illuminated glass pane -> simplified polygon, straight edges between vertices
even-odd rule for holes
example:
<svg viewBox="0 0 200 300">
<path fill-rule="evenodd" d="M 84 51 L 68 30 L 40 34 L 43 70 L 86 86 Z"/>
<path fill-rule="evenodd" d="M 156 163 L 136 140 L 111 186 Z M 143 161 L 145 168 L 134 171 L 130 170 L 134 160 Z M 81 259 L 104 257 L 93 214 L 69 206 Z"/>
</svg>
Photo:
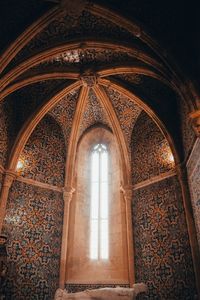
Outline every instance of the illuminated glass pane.
<svg viewBox="0 0 200 300">
<path fill-rule="evenodd" d="M 105 219 L 108 218 L 108 184 L 107 182 L 103 182 L 102 184 L 101 182 L 101 193 L 100 210 L 100 214 L 101 218 Z"/>
<path fill-rule="evenodd" d="M 91 220 L 91 233 L 90 242 L 91 240 L 90 245 L 90 255 L 91 259 L 98 259 L 98 220 Z"/>
<path fill-rule="evenodd" d="M 106 146 L 102 144 L 97 144 L 93 149 L 92 153 L 91 168 L 91 221 L 90 253 L 91 259 L 108 259 L 108 154 Z"/>
<path fill-rule="evenodd" d="M 92 164 L 91 168 L 92 168 L 91 176 L 91 180 L 92 182 L 97 181 L 95 182 L 99 181 L 99 154 L 97 152 L 93 152 L 92 155 Z"/>
<path fill-rule="evenodd" d="M 91 190 L 91 218 L 93 219 L 95 219 L 93 218 L 98 219 L 99 209 L 99 182 L 93 182 L 91 188 L 92 192 Z"/>
<path fill-rule="evenodd" d="M 100 237 L 100 258 L 103 259 L 108 259 L 108 220 L 102 220 L 100 226 L 101 226 L 100 229 L 101 232 Z"/>
<path fill-rule="evenodd" d="M 104 181 L 108 181 L 108 156 L 107 152 L 103 152 L 101 155 L 101 180 Z"/>
</svg>

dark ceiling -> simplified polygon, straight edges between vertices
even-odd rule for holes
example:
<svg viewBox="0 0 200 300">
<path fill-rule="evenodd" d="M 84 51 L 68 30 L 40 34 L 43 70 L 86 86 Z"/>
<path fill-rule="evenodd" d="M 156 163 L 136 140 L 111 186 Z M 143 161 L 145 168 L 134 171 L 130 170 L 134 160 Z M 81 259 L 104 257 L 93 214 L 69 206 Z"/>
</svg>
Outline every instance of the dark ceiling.
<svg viewBox="0 0 200 300">
<path fill-rule="evenodd" d="M 118 0 L 95 0 L 91 1 L 110 8 L 129 19 L 141 24 L 142 28 L 153 37 L 166 52 L 171 55 L 179 66 L 191 80 L 197 81 L 200 76 L 200 26 L 198 20 L 198 9 L 196 0 L 184 1 L 176 0 L 172 1 L 144 0 L 128 0 L 124 1 Z M 31 24 L 56 4 L 54 3 L 42 0 L 1 0 L 0 23 L 1 28 L 0 33 L 0 47 L 1 51 L 5 50 L 10 43 Z"/>
</svg>

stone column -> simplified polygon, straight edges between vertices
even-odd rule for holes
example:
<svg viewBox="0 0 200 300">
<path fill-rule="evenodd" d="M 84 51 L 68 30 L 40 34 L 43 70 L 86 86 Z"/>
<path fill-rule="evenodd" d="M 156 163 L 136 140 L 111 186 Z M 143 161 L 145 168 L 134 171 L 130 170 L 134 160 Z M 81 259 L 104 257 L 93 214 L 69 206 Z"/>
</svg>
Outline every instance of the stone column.
<svg viewBox="0 0 200 300">
<path fill-rule="evenodd" d="M 177 173 L 180 183 L 182 191 L 183 201 L 188 231 L 189 238 L 191 249 L 192 256 L 195 275 L 196 281 L 196 285 L 199 298 L 197 299 L 200 299 L 200 267 L 199 269 L 200 263 L 200 256 L 197 238 L 196 229 L 194 219 L 192 206 L 191 202 L 191 198 L 190 194 L 188 181 L 187 172 L 185 164 L 180 165 L 176 166 Z"/>
<path fill-rule="evenodd" d="M 3 223 L 5 216 L 6 211 L 6 207 L 9 191 L 11 186 L 13 182 L 17 175 L 15 174 L 17 173 L 7 170 L 9 171 L 5 171 L 5 173 L 2 187 L 1 191 L 0 204 L 0 233 L 2 230 Z"/>
<path fill-rule="evenodd" d="M 128 265 L 129 281 L 130 287 L 134 284 L 135 280 L 134 263 L 134 256 L 133 247 L 134 249 L 133 240 L 133 236 L 132 219 L 132 215 L 131 211 L 132 207 L 131 208 L 132 196 L 132 187 L 130 186 L 126 187 L 122 187 L 121 185 L 120 189 L 123 195 L 123 198 L 125 202 L 126 214 L 126 225 L 127 245 L 127 249 L 128 261 Z"/>
<path fill-rule="evenodd" d="M 62 242 L 61 254 L 60 265 L 60 274 L 59 287 L 63 289 L 65 285 L 66 269 L 67 259 L 68 241 L 69 229 L 69 225 L 70 207 L 71 203 L 75 189 L 73 188 L 66 188 L 63 193 L 64 205 L 64 212 L 63 223 Z"/>
</svg>

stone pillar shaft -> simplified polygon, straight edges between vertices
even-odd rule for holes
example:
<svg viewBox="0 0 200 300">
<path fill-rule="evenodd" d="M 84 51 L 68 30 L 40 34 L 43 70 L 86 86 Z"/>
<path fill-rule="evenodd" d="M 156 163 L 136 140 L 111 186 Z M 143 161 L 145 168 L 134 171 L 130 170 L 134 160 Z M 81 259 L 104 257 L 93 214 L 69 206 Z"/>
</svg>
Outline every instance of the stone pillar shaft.
<svg viewBox="0 0 200 300">
<path fill-rule="evenodd" d="M 121 187 L 120 189 L 123 195 L 123 198 L 125 202 L 126 216 L 126 227 L 127 243 L 127 247 L 128 263 L 129 283 L 131 287 L 134 284 L 135 280 L 134 261 L 134 255 L 133 246 L 134 248 L 133 241 L 133 237 L 132 218 L 131 208 L 132 194 L 132 188 L 130 187 Z"/>
<path fill-rule="evenodd" d="M 61 256 L 60 265 L 60 274 L 59 287 L 63 289 L 64 289 L 66 277 L 67 257 L 68 244 L 69 232 L 69 225 L 70 207 L 71 203 L 75 189 L 73 188 L 68 188 L 70 189 L 65 189 L 63 193 L 64 205 L 63 227 L 62 240 Z"/>
</svg>

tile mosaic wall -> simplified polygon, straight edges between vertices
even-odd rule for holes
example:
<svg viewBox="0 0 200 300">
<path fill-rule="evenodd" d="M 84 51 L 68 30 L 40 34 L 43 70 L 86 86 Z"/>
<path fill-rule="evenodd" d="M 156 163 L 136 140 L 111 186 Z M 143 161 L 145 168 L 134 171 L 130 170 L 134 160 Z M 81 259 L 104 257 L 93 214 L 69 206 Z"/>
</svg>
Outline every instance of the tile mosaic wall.
<svg viewBox="0 0 200 300">
<path fill-rule="evenodd" d="M 130 152 L 131 138 L 131 134 L 138 117 L 142 111 L 140 107 L 134 102 L 130 99 L 117 91 L 111 88 L 106 87 L 105 90 L 112 103 L 113 106 L 116 114 L 118 118 L 120 125 L 124 135 L 125 140 L 127 144 L 128 149 Z"/>
<path fill-rule="evenodd" d="M 79 96 L 80 89 L 76 89 L 68 94 L 64 97 L 50 110 L 48 114 L 49 114 L 54 117 L 54 118 L 60 125 L 62 129 L 65 139 L 66 147 L 66 151 L 67 151 L 70 135 L 74 116 Z"/>
<path fill-rule="evenodd" d="M 121 44 L 123 42 L 133 41 L 139 46 L 146 47 L 144 43 L 137 38 L 132 34 L 122 27 L 116 25 L 109 20 L 93 14 L 88 11 L 83 11 L 81 15 L 77 17 L 70 15 L 68 15 L 66 10 L 66 14 L 60 15 L 55 19 L 45 28 L 40 32 L 22 49 L 11 63 L 9 67 L 12 67 L 26 58 L 43 50 L 48 49 L 58 44 L 61 44 L 72 39 L 76 39 L 94 37 L 94 31 L 99 38 L 108 39 L 120 40 Z M 74 61 L 77 63 L 78 61 Z"/>
<path fill-rule="evenodd" d="M 111 126 L 108 118 L 107 113 L 101 104 L 95 93 L 94 93 L 92 89 L 90 89 L 87 100 L 85 110 L 84 109 L 82 120 L 80 125 L 79 134 L 79 138 L 83 133 L 83 132 L 89 128 L 89 127 L 94 125 L 97 124 L 101 124 L 106 125 L 111 128 Z"/>
<path fill-rule="evenodd" d="M 199 247 L 200 250 L 200 139 L 198 139 L 196 143 L 189 162 L 188 167 L 187 165 L 188 171 L 188 176 L 192 202 L 194 217 L 195 222 L 196 226 L 197 236 Z"/>
<path fill-rule="evenodd" d="M 191 253 L 182 199 L 180 185 L 175 176 L 134 191 L 134 195 L 132 205 L 133 223 L 135 246 L 135 262 L 136 282 L 145 282 L 149 288 L 149 292 L 148 299 L 171 300 L 176 300 L 195 299 L 196 290 Z"/>
<path fill-rule="evenodd" d="M 65 162 L 65 143 L 63 134 L 60 127 L 52 117 L 47 115 L 38 125 L 30 137 L 20 157 L 20 158 L 24 163 L 24 167 L 21 175 L 27 178 L 30 178 L 35 180 L 53 185 L 59 186 L 63 186 L 64 182 Z"/>
<path fill-rule="evenodd" d="M 7 279 L 3 288 L 5 299 L 14 300 L 24 300 L 28 299 L 41 300 L 48 300 L 52 299 L 58 285 L 59 275 L 59 265 L 61 245 L 63 214 L 63 198 L 61 193 L 40 188 L 15 181 L 11 189 L 8 202 L 6 218 L 4 226 L 8 234 L 8 242 L 7 246 L 8 256 L 8 264 Z"/>
<path fill-rule="evenodd" d="M 0 164 L 5 167 L 7 160 L 10 147 L 12 138 L 12 133 L 11 135 L 13 125 L 12 124 L 12 109 L 6 101 L 4 101 L 0 103 Z"/>
<path fill-rule="evenodd" d="M 170 160 L 172 154 L 169 145 L 167 141 L 164 137 L 160 130 L 147 114 L 143 111 L 138 118 L 133 130 L 132 137 L 132 163 L 133 177 L 132 175 L 133 184 L 141 182 L 148 179 L 152 177 L 168 171 L 174 168 L 174 162 Z"/>
</svg>

